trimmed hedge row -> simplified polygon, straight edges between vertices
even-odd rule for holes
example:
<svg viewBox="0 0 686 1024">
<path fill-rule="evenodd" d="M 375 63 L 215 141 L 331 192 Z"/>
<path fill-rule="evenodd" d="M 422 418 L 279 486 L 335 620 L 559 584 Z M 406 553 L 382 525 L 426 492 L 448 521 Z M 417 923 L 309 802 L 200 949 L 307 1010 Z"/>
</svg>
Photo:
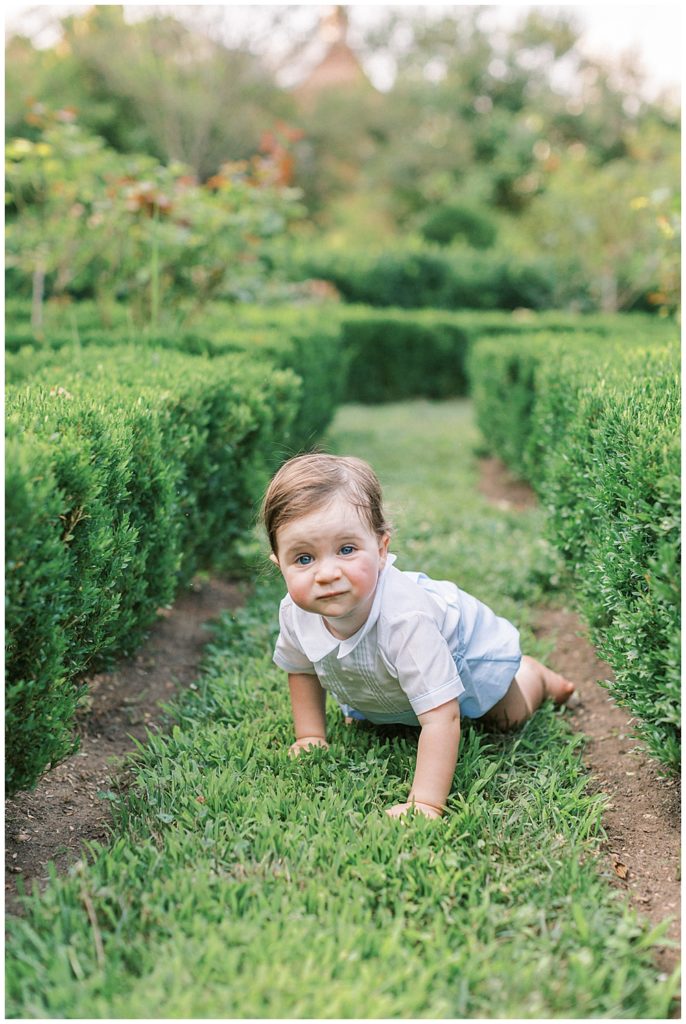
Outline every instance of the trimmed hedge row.
<svg viewBox="0 0 686 1024">
<path fill-rule="evenodd" d="M 469 368 L 479 424 L 488 443 L 519 475 L 531 480 L 548 511 L 548 533 L 574 574 L 581 607 L 601 656 L 612 666 L 616 679 L 610 688 L 616 700 L 639 718 L 639 729 L 651 753 L 672 770 L 680 764 L 680 389 L 678 344 L 636 337 L 594 345 L 590 340 L 571 335 L 565 338 L 487 339 L 475 346 L 470 355 Z"/>
<path fill-rule="evenodd" d="M 367 403 L 402 400 L 418 396 L 436 399 L 465 395 L 469 392 L 467 361 L 470 348 L 481 337 L 515 332 L 525 337 L 543 331 L 547 333 L 577 329 L 599 337 L 607 336 L 617 325 L 617 318 L 604 316 L 582 317 L 562 313 L 516 316 L 506 313 L 455 313 L 430 310 L 384 310 L 361 306 L 339 308 L 343 350 L 347 359 L 346 400 Z"/>
<path fill-rule="evenodd" d="M 294 307 L 214 304 L 206 308 L 201 325 L 152 337 L 141 335 L 138 344 L 213 355 L 234 351 L 266 354 L 277 366 L 292 368 L 302 379 L 308 399 L 302 411 L 301 432 L 311 442 L 326 428 L 338 401 L 381 402 L 419 396 L 438 399 L 468 393 L 466 359 L 470 345 L 485 335 L 550 333 L 580 330 L 603 338 L 629 325 L 662 326 L 644 315 L 620 318 L 606 315 L 582 316 L 557 312 L 516 314 L 425 310 L 377 309 L 366 306 L 331 304 Z M 30 378 L 39 366 L 53 362 L 52 348 L 77 353 L 84 347 L 102 343 L 104 330 L 96 307 L 90 303 L 51 309 L 46 317 L 44 339 L 39 342 L 31 335 L 28 304 L 15 303 L 7 316 L 8 355 L 6 361 L 7 380 L 16 382 Z M 112 308 L 108 344 L 128 343 L 133 333 L 121 307 Z"/>
<path fill-rule="evenodd" d="M 458 310 L 510 310 L 518 308 L 549 309 L 554 306 L 559 284 L 556 271 L 548 261 L 541 260 L 528 263 L 493 250 L 487 252 L 470 250 L 445 251 L 436 245 L 399 251 L 391 250 L 374 253 L 360 251 L 355 253 L 312 248 L 298 255 L 290 252 L 282 270 L 294 280 L 308 278 L 323 279 L 334 285 L 345 301 L 384 307 L 421 308 L 425 307 Z"/>
<path fill-rule="evenodd" d="M 83 674 L 135 649 L 161 606 L 169 603 L 178 585 L 202 567 L 236 570 L 239 545 L 254 521 L 255 510 L 268 476 L 283 456 L 301 447 L 297 423 L 303 400 L 301 381 L 293 372 L 238 354 L 212 360 L 170 352 L 89 348 L 73 359 L 44 368 L 27 388 L 9 388 L 6 404 L 6 595 L 7 601 L 6 780 L 8 794 L 32 786 L 43 770 L 73 750 L 72 726 Z"/>
<path fill-rule="evenodd" d="M 135 330 L 127 319 L 126 308 L 115 305 L 109 311 L 110 327 L 103 327 L 100 313 L 93 302 L 48 308 L 42 339 L 36 339 L 31 329 L 29 303 L 13 300 L 6 311 L 6 380 L 15 383 L 31 379 L 39 368 L 55 363 L 55 352 L 63 352 L 60 358 L 78 361 L 81 352 L 91 347 L 134 346 L 143 350 L 170 349 L 196 355 L 216 356 L 244 352 L 269 360 L 277 368 L 293 370 L 302 380 L 308 399 L 302 405 L 298 420 L 298 448 L 306 447 L 319 437 L 328 424 L 343 393 L 345 374 L 341 372 L 340 330 L 336 320 L 311 310 L 280 310 L 276 316 L 256 315 L 249 306 L 245 311 L 229 304 L 217 304 L 206 312 L 200 325 L 158 334 Z"/>
</svg>

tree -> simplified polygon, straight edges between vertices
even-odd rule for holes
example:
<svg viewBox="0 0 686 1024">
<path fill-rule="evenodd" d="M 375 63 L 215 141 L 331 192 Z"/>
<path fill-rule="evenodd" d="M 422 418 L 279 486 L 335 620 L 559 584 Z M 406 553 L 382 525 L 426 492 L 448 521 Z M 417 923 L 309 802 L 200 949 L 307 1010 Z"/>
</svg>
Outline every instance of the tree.
<svg viewBox="0 0 686 1024">
<path fill-rule="evenodd" d="M 558 296 L 561 303 L 588 290 L 595 305 L 608 312 L 631 308 L 644 301 L 671 313 L 679 306 L 679 146 L 676 138 L 654 124 L 651 145 L 647 128 L 641 133 L 638 151 L 630 149 L 628 155 L 595 168 L 588 150 L 578 142 L 569 147 L 549 176 L 545 190 L 532 204 L 518 226 L 530 253 L 544 254 L 559 270 L 567 294 Z"/>
<path fill-rule="evenodd" d="M 62 19 L 62 39 L 56 48 L 38 55 L 27 52 L 26 41 L 10 40 L 11 127 L 16 131 L 19 111 L 37 101 L 76 109 L 83 124 L 104 137 L 110 145 L 122 151 L 150 153 L 165 163 L 176 160 L 186 164 L 201 180 L 211 176 L 224 161 L 246 158 L 257 150 L 262 132 L 276 119 L 287 117 L 293 112 L 290 96 L 277 86 L 263 62 L 246 49 L 230 50 L 168 16 L 154 16 L 135 24 L 126 24 L 120 5 L 97 5 L 85 14 Z M 13 69 L 15 64 L 35 73 L 33 80 Z"/>
<path fill-rule="evenodd" d="M 483 203 L 518 218 L 546 187 L 544 151 L 553 160 L 575 142 L 584 145 L 592 167 L 600 167 L 609 161 L 629 156 L 634 137 L 651 121 L 662 118 L 665 128 L 678 136 L 678 121 L 641 97 L 641 71 L 627 59 L 618 68 L 585 57 L 578 48 L 580 30 L 573 18 L 538 9 L 524 16 L 511 30 L 495 30 L 488 23 L 488 8 L 467 7 L 437 19 L 389 11 L 386 22 L 369 37 L 368 48 L 396 62 L 396 82 L 383 99 L 378 145 L 365 164 L 360 187 L 376 190 L 380 183 L 402 229 L 417 222 L 436 203 L 462 201 Z"/>
</svg>

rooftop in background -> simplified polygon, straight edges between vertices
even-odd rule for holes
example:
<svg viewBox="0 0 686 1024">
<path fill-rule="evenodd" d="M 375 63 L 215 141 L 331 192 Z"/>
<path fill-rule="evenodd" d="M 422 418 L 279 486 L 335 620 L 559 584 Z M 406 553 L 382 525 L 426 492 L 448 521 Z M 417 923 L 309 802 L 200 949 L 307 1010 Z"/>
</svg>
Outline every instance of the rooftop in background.
<svg viewBox="0 0 686 1024">
<path fill-rule="evenodd" d="M 301 103 L 308 104 L 323 91 L 333 88 L 356 86 L 362 84 L 371 84 L 359 60 L 348 43 L 349 19 L 346 6 L 337 4 L 321 17 L 319 29 L 313 41 L 312 53 L 318 60 L 301 81 L 293 87 L 293 92 Z"/>
</svg>

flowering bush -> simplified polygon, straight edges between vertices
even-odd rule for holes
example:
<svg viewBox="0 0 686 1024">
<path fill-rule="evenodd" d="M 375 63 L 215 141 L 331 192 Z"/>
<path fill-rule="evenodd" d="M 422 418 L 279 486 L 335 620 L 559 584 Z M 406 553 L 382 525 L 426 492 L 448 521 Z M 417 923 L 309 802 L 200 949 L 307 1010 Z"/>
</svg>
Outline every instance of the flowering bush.
<svg viewBox="0 0 686 1024">
<path fill-rule="evenodd" d="M 224 165 L 205 183 L 201 183 L 181 164 L 160 165 L 150 156 L 120 154 L 108 148 L 102 139 L 81 128 L 72 112 L 65 110 L 55 113 L 33 112 L 33 125 L 39 120 L 39 139 L 13 138 L 6 147 L 6 263 L 11 291 L 34 294 L 34 329 L 39 332 L 43 297 L 66 294 L 95 297 L 101 305 L 125 297 L 137 321 L 157 326 L 163 302 L 187 300 L 199 306 L 212 297 L 253 298 L 269 270 L 264 248 L 268 240 L 286 232 L 291 221 L 300 214 L 297 191 L 284 185 L 281 171 L 271 154 Z"/>
</svg>

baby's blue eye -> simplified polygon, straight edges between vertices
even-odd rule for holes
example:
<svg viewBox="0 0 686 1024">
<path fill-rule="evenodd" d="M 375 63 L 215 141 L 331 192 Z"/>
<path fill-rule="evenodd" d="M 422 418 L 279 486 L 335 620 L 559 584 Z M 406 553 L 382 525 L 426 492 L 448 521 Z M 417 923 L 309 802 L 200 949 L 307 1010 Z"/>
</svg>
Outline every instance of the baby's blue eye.
<svg viewBox="0 0 686 1024">
<path fill-rule="evenodd" d="M 346 555 L 351 554 L 354 550 L 354 545 L 343 545 L 340 550 L 341 554 Z"/>
<path fill-rule="evenodd" d="M 298 556 L 295 560 L 296 564 L 301 565 L 309 565 L 312 560 L 312 556 L 305 554 Z"/>
</svg>

